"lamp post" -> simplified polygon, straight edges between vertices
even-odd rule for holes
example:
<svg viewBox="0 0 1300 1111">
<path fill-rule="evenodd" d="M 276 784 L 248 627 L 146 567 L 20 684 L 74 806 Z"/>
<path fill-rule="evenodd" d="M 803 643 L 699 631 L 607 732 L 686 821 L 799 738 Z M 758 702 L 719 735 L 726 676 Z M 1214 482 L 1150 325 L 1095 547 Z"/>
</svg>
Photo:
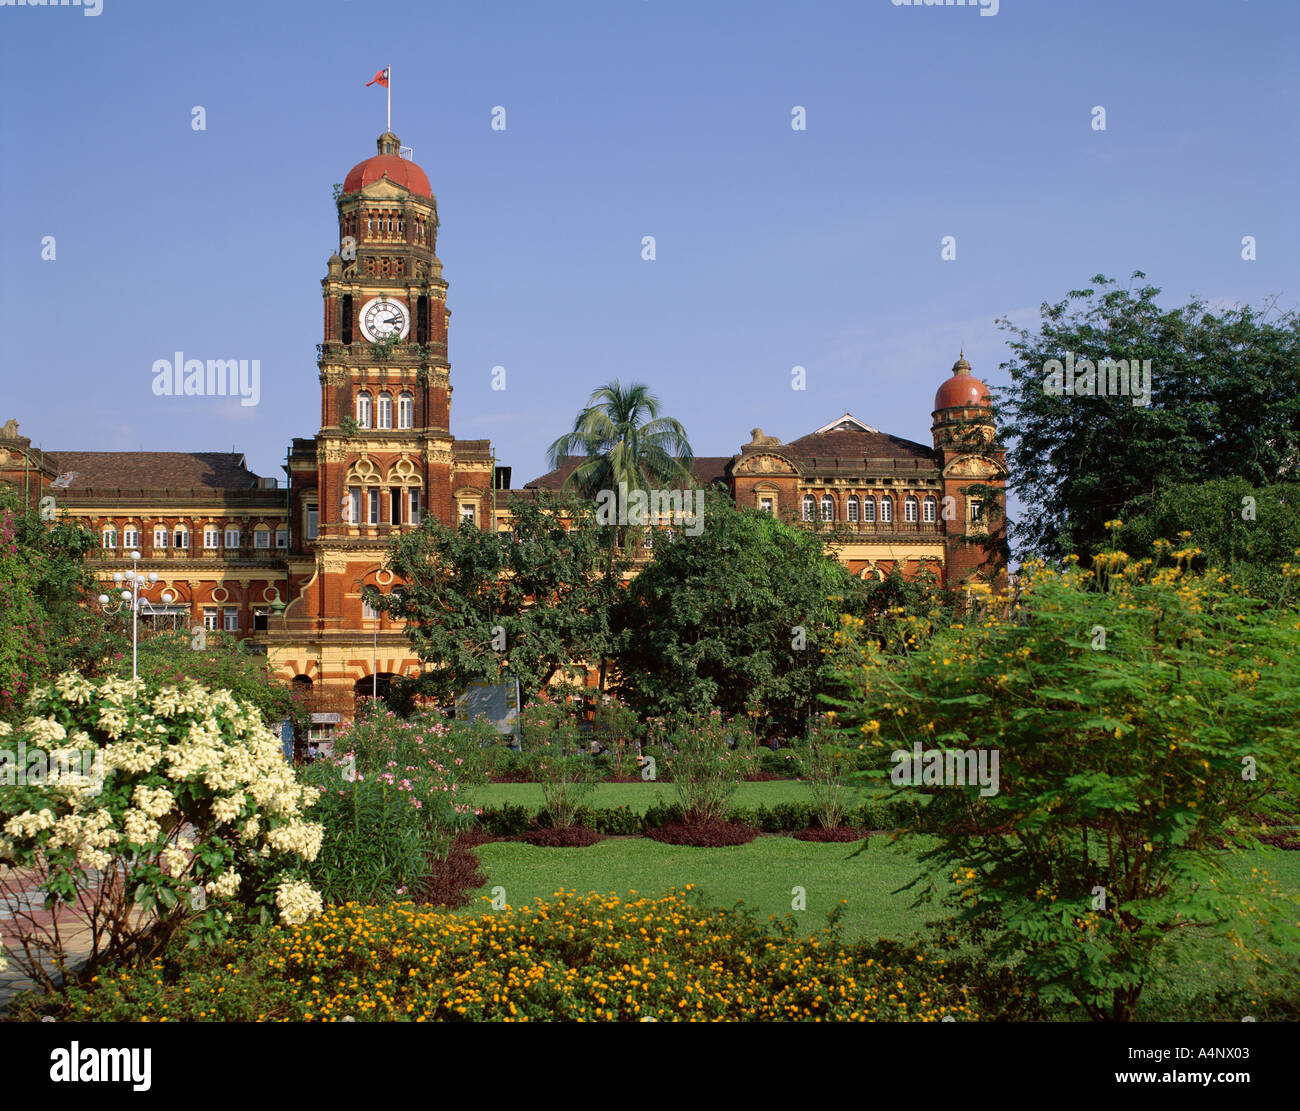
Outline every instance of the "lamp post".
<svg viewBox="0 0 1300 1111">
<path fill-rule="evenodd" d="M 140 598 L 141 585 L 151 586 L 158 581 L 158 574 L 152 571 L 142 576 L 137 569 L 141 555 L 139 551 L 131 551 L 129 555 L 133 564 L 132 569 L 125 572 L 114 572 L 112 578 L 116 587 L 122 587 L 124 582 L 130 583 L 130 589 L 120 589 L 120 603 L 110 604 L 109 594 L 98 595 L 99 604 L 105 613 L 117 613 L 129 604 L 132 614 L 133 682 L 138 678 L 138 617 L 143 605 L 152 614 L 152 607 L 148 600 Z M 174 596 L 170 591 L 164 591 L 161 597 L 162 603 L 170 603 Z"/>
</svg>

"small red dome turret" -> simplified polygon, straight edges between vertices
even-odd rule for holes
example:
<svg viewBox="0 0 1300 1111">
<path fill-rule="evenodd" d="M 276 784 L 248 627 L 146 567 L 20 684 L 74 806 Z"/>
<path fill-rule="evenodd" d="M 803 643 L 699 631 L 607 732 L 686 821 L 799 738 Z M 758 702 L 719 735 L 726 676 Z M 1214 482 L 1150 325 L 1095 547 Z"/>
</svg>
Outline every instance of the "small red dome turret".
<svg viewBox="0 0 1300 1111">
<path fill-rule="evenodd" d="M 970 365 L 963 354 L 953 366 L 953 376 L 944 382 L 936 393 L 934 410 L 938 411 L 948 409 L 991 404 L 991 396 L 987 387 L 983 382 L 971 374 Z"/>
<path fill-rule="evenodd" d="M 385 178 L 417 195 L 432 198 L 432 191 L 428 177 L 417 164 L 400 156 L 400 142 L 393 132 L 385 132 L 378 140 L 378 154 L 359 163 L 350 170 L 343 185 L 343 194 L 353 193 L 367 185 Z"/>
</svg>

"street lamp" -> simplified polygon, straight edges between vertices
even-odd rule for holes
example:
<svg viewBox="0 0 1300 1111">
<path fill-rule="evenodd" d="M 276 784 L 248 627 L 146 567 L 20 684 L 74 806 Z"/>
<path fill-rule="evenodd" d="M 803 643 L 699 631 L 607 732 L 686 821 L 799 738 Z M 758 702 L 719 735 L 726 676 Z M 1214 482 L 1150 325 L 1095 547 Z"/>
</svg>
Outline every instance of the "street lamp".
<svg viewBox="0 0 1300 1111">
<path fill-rule="evenodd" d="M 148 600 L 139 597 L 142 584 L 147 588 L 158 581 L 157 572 L 148 572 L 146 576 L 138 573 L 137 566 L 142 554 L 138 551 L 131 551 L 129 555 L 133 563 L 132 569 L 125 572 L 114 572 L 112 576 L 115 587 L 122 587 L 124 582 L 131 584 L 129 589 L 120 589 L 120 602 L 110 604 L 109 594 L 98 595 L 98 602 L 105 613 L 116 613 L 129 605 L 132 613 L 133 668 L 133 681 L 138 678 L 138 617 L 142 608 L 151 615 L 154 611 Z M 161 597 L 163 604 L 170 603 L 174 597 L 171 591 L 164 591 Z"/>
</svg>

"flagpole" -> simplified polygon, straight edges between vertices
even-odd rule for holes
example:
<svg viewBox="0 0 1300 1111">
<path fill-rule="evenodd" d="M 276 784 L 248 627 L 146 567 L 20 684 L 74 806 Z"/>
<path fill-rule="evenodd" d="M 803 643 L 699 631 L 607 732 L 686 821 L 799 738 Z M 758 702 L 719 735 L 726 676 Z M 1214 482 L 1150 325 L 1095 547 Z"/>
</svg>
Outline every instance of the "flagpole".
<svg viewBox="0 0 1300 1111">
<path fill-rule="evenodd" d="M 388 68 L 388 81 L 386 82 L 387 100 L 387 125 L 386 130 L 391 131 L 391 64 Z"/>
</svg>

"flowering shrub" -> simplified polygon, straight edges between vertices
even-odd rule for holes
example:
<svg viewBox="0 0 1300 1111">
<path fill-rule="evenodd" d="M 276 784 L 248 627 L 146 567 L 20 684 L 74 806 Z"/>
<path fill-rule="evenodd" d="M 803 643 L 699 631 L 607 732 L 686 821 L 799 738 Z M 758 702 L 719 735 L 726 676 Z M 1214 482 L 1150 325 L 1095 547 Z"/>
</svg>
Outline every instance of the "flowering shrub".
<svg viewBox="0 0 1300 1111">
<path fill-rule="evenodd" d="M 483 779 L 482 729 L 456 725 L 435 711 L 423 711 L 404 719 L 389 711 L 364 707 L 353 723 L 341 730 L 334 744 L 335 756 L 316 761 L 303 778 L 321 794 L 317 814 L 327 830 L 324 847 L 312 868 L 311 877 L 331 904 L 350 901 L 385 902 L 409 895 L 448 859 L 454 831 L 473 825 L 475 813 L 468 792 Z"/>
<path fill-rule="evenodd" d="M 836 924 L 813 936 L 798 936 L 789 926 L 773 929 L 733 910 L 702 907 L 679 891 L 652 898 L 560 892 L 550 901 L 472 916 L 429 911 L 412 905 L 331 907 L 305 927 L 271 929 L 257 939 L 236 941 L 203 963 L 183 962 L 107 978 L 67 995 L 62 1017 L 107 1021 L 144 1020 L 469 1021 L 717 1020 L 856 1021 L 968 1021 L 977 1017 L 945 973 L 945 962 L 922 950 L 884 961 L 879 950 L 843 942 Z"/>
<path fill-rule="evenodd" d="M 0 880 L 0 902 L 17 928 L 22 970 L 49 990 L 55 981 L 41 956 L 51 958 L 55 973 L 66 974 L 68 925 L 88 928 L 91 971 L 106 959 L 122 960 L 147 955 L 188 923 L 201 935 L 221 934 L 248 916 L 300 925 L 322 909 L 319 895 L 303 882 L 303 868 L 319 851 L 323 828 L 304 817 L 317 794 L 299 785 L 278 744 L 252 705 L 192 683 L 181 687 L 110 678 L 97 683 L 71 671 L 32 692 L 20 727 L 0 726 L 5 748 L 45 749 L 57 758 L 93 748 L 102 759 L 103 782 L 82 775 L 57 777 L 54 781 L 0 785 L 0 863 L 10 867 Z M 42 894 L 51 922 L 30 905 L 33 886 Z"/>
<path fill-rule="evenodd" d="M 520 713 L 522 751 L 535 780 L 541 785 L 545 811 L 553 828 L 564 829 L 574 824 L 579 810 L 594 791 L 596 775 L 593 759 L 583 751 L 581 729 L 577 720 L 562 703 L 551 701 L 544 692 Z"/>
<path fill-rule="evenodd" d="M 739 779 L 749 767 L 750 751 L 744 740 L 749 736 L 747 723 L 743 718 L 727 722 L 717 709 L 707 714 L 685 719 L 669 734 L 669 768 L 688 823 L 709 823 L 723 821 Z"/>
<path fill-rule="evenodd" d="M 843 823 L 847 807 L 844 777 L 854 771 L 857 748 L 843 743 L 836 729 L 833 714 L 817 714 L 810 724 L 806 742 L 799 751 L 801 773 L 813 797 L 819 825 L 826 830 L 835 829 Z"/>
<path fill-rule="evenodd" d="M 370 780 L 383 782 L 408 799 L 411 806 L 422 814 L 426 823 L 432 830 L 449 831 L 471 825 L 474 811 L 469 791 L 485 781 L 481 730 L 450 722 L 434 711 L 420 712 L 404 720 L 391 711 L 363 710 L 351 724 L 341 729 L 334 743 L 334 765 L 363 782 Z"/>
<path fill-rule="evenodd" d="M 903 657 L 884 657 L 848 618 L 837 637 L 844 697 L 839 704 L 883 763 L 917 745 L 937 750 L 993 747 L 1000 755 L 1000 789 L 986 797 L 977 785 L 925 780 L 897 791 L 929 798 L 911 829 L 937 839 L 921 858 L 928 869 L 958 870 L 952 890 L 943 897 L 956 917 L 955 936 L 978 943 L 986 968 L 1014 968 L 1030 978 L 1041 1003 L 1066 1005 L 1096 1020 L 1131 1021 L 1144 992 L 1166 976 L 1178 938 L 1198 930 L 1222 930 L 1244 947 L 1271 936 L 1291 952 L 1300 947 L 1295 904 L 1242 891 L 1222 878 L 1221 844 L 1253 848 L 1256 835 L 1290 822 L 1300 790 L 1300 611 L 1283 595 L 1267 602 L 1247 596 L 1225 573 L 1191 570 L 1200 551 L 1160 540 L 1151 559 L 1133 560 L 1119 550 L 1100 553 L 1086 571 L 1070 556 L 1058 568 L 1028 561 L 1020 571 L 1018 599 L 998 598 Z"/>
</svg>

